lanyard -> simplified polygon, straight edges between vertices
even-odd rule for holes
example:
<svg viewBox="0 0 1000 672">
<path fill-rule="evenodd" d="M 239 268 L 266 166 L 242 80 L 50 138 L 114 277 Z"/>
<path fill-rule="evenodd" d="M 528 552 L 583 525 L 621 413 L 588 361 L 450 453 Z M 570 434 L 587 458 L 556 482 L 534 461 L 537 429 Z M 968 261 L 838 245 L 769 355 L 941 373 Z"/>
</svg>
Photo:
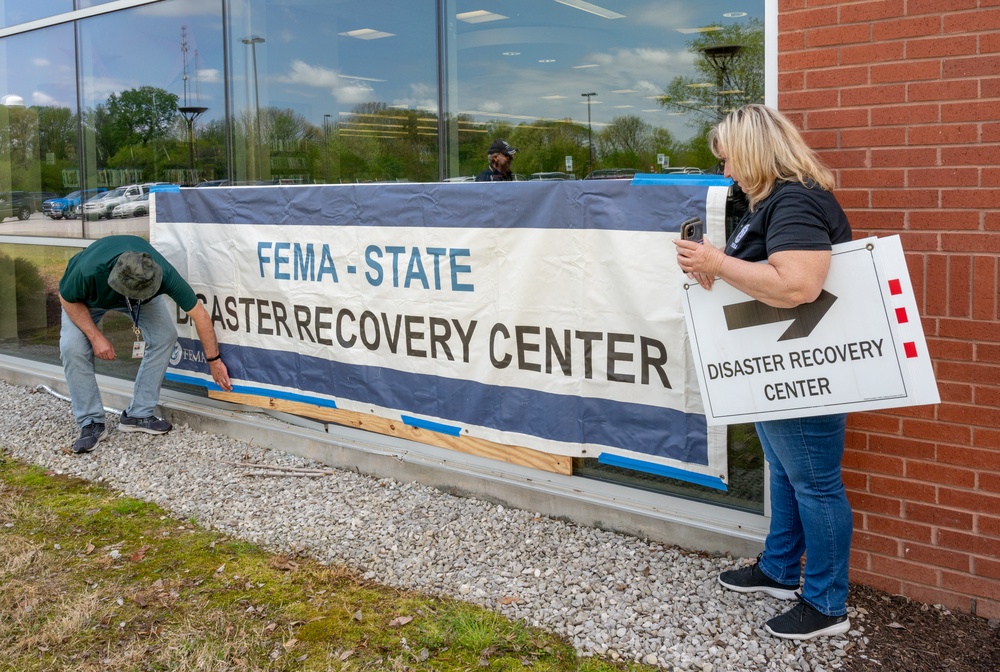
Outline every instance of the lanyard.
<svg viewBox="0 0 1000 672">
<path fill-rule="evenodd" d="M 126 295 L 125 299 L 127 307 L 128 307 L 129 315 L 133 323 L 132 331 L 135 335 L 137 340 L 141 340 L 142 336 L 141 330 L 138 324 L 140 315 L 141 305 L 141 301 L 137 302 L 134 310 L 128 297 Z"/>
</svg>

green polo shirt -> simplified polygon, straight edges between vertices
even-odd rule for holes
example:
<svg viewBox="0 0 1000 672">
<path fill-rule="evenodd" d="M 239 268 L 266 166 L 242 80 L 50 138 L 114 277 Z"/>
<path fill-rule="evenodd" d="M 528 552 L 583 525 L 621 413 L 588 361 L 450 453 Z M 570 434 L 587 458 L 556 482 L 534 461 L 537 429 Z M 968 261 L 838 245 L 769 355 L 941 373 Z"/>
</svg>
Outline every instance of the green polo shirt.
<svg viewBox="0 0 1000 672">
<path fill-rule="evenodd" d="M 183 311 L 188 312 L 194 308 L 198 300 L 193 290 L 168 261 L 145 240 L 137 236 L 119 235 L 99 239 L 70 259 L 66 271 L 59 284 L 59 293 L 67 302 L 82 303 L 92 308 L 115 309 L 126 307 L 125 297 L 108 286 L 108 278 L 119 256 L 126 251 L 145 252 L 162 268 L 162 283 L 154 297 L 163 294 L 169 295 Z"/>
</svg>

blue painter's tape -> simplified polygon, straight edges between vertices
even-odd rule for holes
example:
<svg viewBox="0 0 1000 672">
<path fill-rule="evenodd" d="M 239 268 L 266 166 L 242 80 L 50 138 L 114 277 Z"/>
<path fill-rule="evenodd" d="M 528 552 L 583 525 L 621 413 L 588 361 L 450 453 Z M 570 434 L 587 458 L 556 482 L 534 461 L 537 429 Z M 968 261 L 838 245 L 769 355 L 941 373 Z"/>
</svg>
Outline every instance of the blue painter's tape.
<svg viewBox="0 0 1000 672">
<path fill-rule="evenodd" d="M 236 393 L 293 401 L 323 407 L 337 409 L 338 407 L 334 400 L 286 392 L 272 389 L 253 386 L 234 385 L 232 391 Z M 217 391 L 223 391 L 221 387 L 213 382 L 208 382 L 203 379 L 174 373 L 167 373 L 165 377 L 168 381 L 195 385 L 205 387 L 210 390 Z"/>
<path fill-rule="evenodd" d="M 159 193 L 179 193 L 180 189 L 179 185 L 171 184 L 164 184 L 162 185 L 152 185 L 149 190 L 150 192 Z"/>
<path fill-rule="evenodd" d="M 406 424 L 415 427 L 425 429 L 439 433 L 452 436 L 461 436 L 461 428 L 458 427 L 421 419 L 411 416 L 405 415 L 401 415 L 401 420 Z"/>
<path fill-rule="evenodd" d="M 602 452 L 598 458 L 599 463 L 667 477 L 723 491 L 728 491 L 728 487 L 724 481 L 719 478 L 691 472 L 676 468 Z"/>
<path fill-rule="evenodd" d="M 673 174 L 636 174 L 630 184 L 635 185 L 654 185 L 659 186 L 670 185 L 701 186 L 705 187 L 714 186 L 729 186 L 733 184 L 732 180 L 721 175 L 705 174 L 694 174 L 677 173 Z"/>
</svg>

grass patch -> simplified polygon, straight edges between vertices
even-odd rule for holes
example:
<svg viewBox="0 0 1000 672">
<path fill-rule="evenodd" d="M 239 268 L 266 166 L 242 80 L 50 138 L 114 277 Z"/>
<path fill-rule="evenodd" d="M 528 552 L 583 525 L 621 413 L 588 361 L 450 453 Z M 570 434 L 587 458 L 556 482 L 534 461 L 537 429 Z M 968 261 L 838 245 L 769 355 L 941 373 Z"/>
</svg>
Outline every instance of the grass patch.
<svg viewBox="0 0 1000 672">
<path fill-rule="evenodd" d="M 4 457 L 0 461 L 0 671 L 169 670 L 173 671 L 292 670 L 517 670 L 605 672 L 654 668 L 577 656 L 571 645 L 558 637 L 470 604 L 379 586 L 344 568 L 325 566 L 307 558 L 272 554 L 254 545 L 174 519 L 157 506 L 117 494 L 88 482 L 55 475 Z"/>
</svg>

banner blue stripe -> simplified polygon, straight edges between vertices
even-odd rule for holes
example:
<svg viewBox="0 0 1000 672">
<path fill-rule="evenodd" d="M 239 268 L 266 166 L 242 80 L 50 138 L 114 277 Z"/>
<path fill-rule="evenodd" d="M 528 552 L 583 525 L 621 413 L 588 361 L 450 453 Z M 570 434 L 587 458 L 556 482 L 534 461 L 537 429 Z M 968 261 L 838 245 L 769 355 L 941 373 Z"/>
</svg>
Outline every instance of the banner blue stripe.
<svg viewBox="0 0 1000 672">
<path fill-rule="evenodd" d="M 231 376 L 247 388 L 274 386 L 303 391 L 295 400 L 321 405 L 322 399 L 308 397 L 309 392 L 386 409 L 403 409 L 407 412 L 445 420 L 459 426 L 475 426 L 529 435 L 560 442 L 606 446 L 702 465 L 708 465 L 706 416 L 641 404 L 550 393 L 537 390 L 499 386 L 377 367 L 355 365 L 292 353 L 224 344 L 219 347 Z M 174 370 L 207 373 L 207 364 L 185 358 L 173 366 Z M 186 351 L 200 352 L 200 345 L 195 339 L 181 338 L 179 342 Z M 268 396 L 279 397 L 279 392 L 267 392 Z M 207 385 L 195 377 L 195 384 Z"/>
<path fill-rule="evenodd" d="M 253 225 L 297 225 L 347 227 L 467 228 L 612 230 L 678 232 L 681 221 L 695 215 L 705 218 L 706 187 L 691 180 L 660 190 L 640 188 L 625 180 L 579 180 L 508 183 L 420 183 L 392 185 L 335 185 L 185 188 L 178 193 L 163 192 L 156 195 L 156 215 L 158 224 L 179 223 Z M 395 214 L 390 219 L 384 216 L 387 211 Z"/>
</svg>

